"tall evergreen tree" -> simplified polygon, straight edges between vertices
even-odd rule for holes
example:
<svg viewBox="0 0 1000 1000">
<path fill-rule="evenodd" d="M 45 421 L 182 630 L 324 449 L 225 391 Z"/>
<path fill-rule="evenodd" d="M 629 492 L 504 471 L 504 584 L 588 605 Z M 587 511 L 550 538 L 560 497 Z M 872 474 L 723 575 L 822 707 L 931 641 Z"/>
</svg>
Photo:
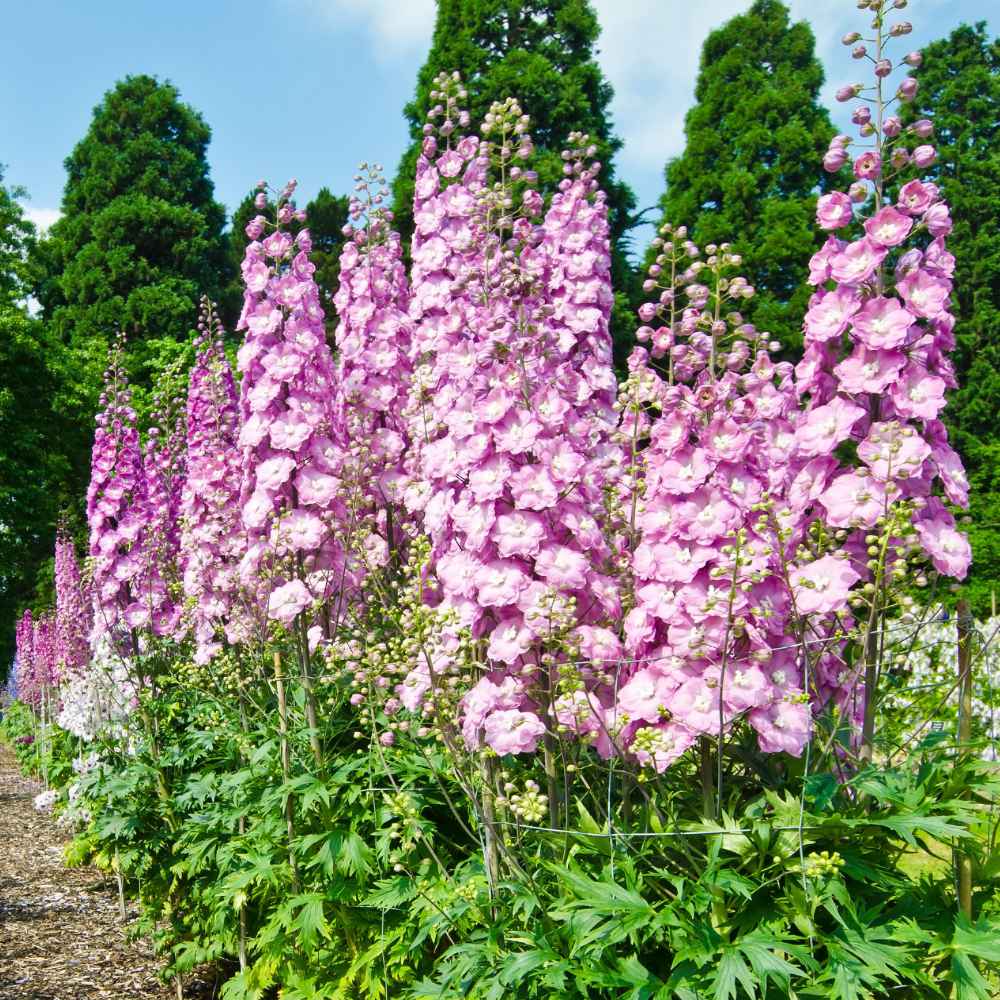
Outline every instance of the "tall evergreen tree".
<svg viewBox="0 0 1000 1000">
<path fill-rule="evenodd" d="M 60 505 L 68 499 L 59 486 L 65 480 L 66 462 L 61 446 L 63 428 L 52 410 L 53 383 L 47 364 L 51 352 L 43 325 L 29 316 L 23 304 L 27 288 L 28 255 L 34 240 L 34 227 L 26 220 L 18 199 L 23 192 L 3 186 L 3 173 L 0 167 L 0 681 L 5 676 L 13 651 L 13 623 L 17 613 L 33 602 L 37 578 L 51 554 L 54 528 Z"/>
<path fill-rule="evenodd" d="M 634 192 L 615 177 L 613 158 L 623 143 L 613 132 L 609 108 L 613 93 L 594 56 L 601 28 L 590 0 L 438 0 L 432 47 L 418 76 L 415 98 L 404 109 L 413 140 L 401 159 L 393 189 L 396 223 L 407 242 L 412 230 L 414 171 L 426 117 L 433 104 L 429 97 L 436 75 L 458 70 L 469 93 L 468 106 L 473 121 L 480 121 L 494 101 L 514 96 L 531 119 L 531 134 L 536 148 L 531 167 L 539 173 L 539 190 L 550 195 L 563 177 L 561 154 L 572 131 L 589 133 L 603 165 L 600 182 L 608 195 L 613 253 L 613 280 L 622 293 L 613 322 L 617 352 L 620 356 L 635 324 L 626 304 L 634 278 L 627 257 L 627 235 L 635 206 Z"/>
<path fill-rule="evenodd" d="M 956 349 L 953 355 L 959 386 L 944 413 L 955 444 L 965 460 L 971 483 L 970 537 L 973 545 L 974 560 L 967 590 L 978 614 L 990 610 L 992 590 L 1000 597 L 1000 430 L 996 424 L 1000 401 L 1000 145 L 1000 40 L 990 39 L 984 22 L 972 26 L 964 25 L 923 49 L 923 63 L 916 73 L 920 86 L 915 102 L 903 108 L 906 122 L 927 116 L 935 125 L 939 158 L 929 173 L 940 185 L 951 209 L 955 227 L 947 242 L 956 259 L 954 298 Z"/>
<path fill-rule="evenodd" d="M 801 325 L 809 292 L 805 284 L 808 259 L 821 240 L 814 222 L 816 195 L 826 184 L 820 161 L 834 132 L 827 112 L 817 101 L 824 77 L 810 26 L 803 22 L 790 24 L 789 11 L 780 0 L 754 0 L 748 11 L 710 33 L 704 44 L 695 91 L 696 102 L 685 118 L 685 151 L 666 165 L 666 190 L 661 200 L 663 221 L 686 226 L 699 246 L 730 240 L 744 256 L 744 274 L 758 291 L 745 312 L 751 322 L 775 335 L 790 350 L 801 345 Z"/>
<path fill-rule="evenodd" d="M 68 174 L 62 204 L 62 214 L 38 249 L 43 275 L 36 292 L 46 322 L 62 349 L 57 402 L 77 429 L 72 449 L 78 485 L 84 482 L 91 429 L 109 337 L 117 327 L 129 336 L 129 361 L 141 405 L 156 373 L 187 348 L 200 294 L 218 295 L 226 275 L 223 207 L 215 201 L 206 153 L 211 133 L 200 114 L 180 100 L 176 87 L 141 74 L 120 81 L 95 108 L 90 128 L 64 163 Z"/>
</svg>

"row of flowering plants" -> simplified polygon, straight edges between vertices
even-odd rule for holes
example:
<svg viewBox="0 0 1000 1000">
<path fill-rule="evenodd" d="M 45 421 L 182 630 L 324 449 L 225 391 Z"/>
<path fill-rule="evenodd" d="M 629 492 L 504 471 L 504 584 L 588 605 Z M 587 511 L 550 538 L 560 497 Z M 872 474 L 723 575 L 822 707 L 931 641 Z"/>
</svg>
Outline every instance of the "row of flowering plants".
<svg viewBox="0 0 1000 1000">
<path fill-rule="evenodd" d="M 811 262 L 804 356 L 794 365 L 740 313 L 755 291 L 741 275 L 738 243 L 697 247 L 681 225 L 660 228 L 626 377 L 612 369 L 609 226 L 589 137 L 571 135 L 559 190 L 547 200 L 536 190 L 530 122 L 514 99 L 496 104 L 474 131 L 458 75 L 438 77 L 417 168 L 409 268 L 377 166 L 362 165 L 350 211 L 331 346 L 293 182 L 274 192 L 261 182 L 242 269 L 245 291 L 235 363 L 211 302 L 203 304 L 185 399 L 160 391 L 152 426 L 141 434 L 116 341 L 97 420 L 87 511 L 90 547 L 82 571 L 66 535 L 56 541 L 56 608 L 17 625 L 18 698 L 78 740 L 71 818 L 81 829 L 74 852 L 113 866 L 139 894 L 144 919 L 175 977 L 206 961 L 229 971 L 224 997 L 636 997 L 838 997 L 991 995 L 978 963 L 996 961 L 995 770 L 953 732 L 899 748 L 885 709 L 896 632 L 918 613 L 920 590 L 966 574 L 971 551 L 951 512 L 968 501 L 964 474 L 940 418 L 953 377 L 949 207 L 919 172 L 934 158 L 929 121 L 903 129 L 893 106 L 914 96 L 914 79 L 888 82 L 920 55 L 890 56 L 891 43 L 910 31 L 884 0 L 863 0 L 873 37 L 844 39 L 874 66 L 874 84 L 844 87 L 859 136 L 836 136 L 823 162 L 836 179 L 851 164 L 850 187 L 820 197 L 816 221 L 831 236 Z M 950 869 L 933 867 L 944 840 L 976 871 L 977 893 L 953 896 Z"/>
</svg>

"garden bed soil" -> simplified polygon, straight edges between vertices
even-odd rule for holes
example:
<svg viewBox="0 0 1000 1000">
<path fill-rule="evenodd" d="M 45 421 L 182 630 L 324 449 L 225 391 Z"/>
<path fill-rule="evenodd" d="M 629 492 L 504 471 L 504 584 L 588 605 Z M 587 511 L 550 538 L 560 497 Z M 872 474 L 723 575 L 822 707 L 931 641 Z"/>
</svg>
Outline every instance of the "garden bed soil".
<svg viewBox="0 0 1000 1000">
<path fill-rule="evenodd" d="M 11 749 L 0 742 L 0 1000 L 176 1000 L 176 991 L 158 980 L 159 963 L 147 942 L 126 940 L 127 927 L 120 917 L 115 879 L 93 867 L 66 868 L 63 858 L 66 836 L 56 828 L 51 816 L 36 813 L 32 802 L 43 786 L 23 777 Z M 185 1000 L 212 996 L 212 984 L 202 979 L 185 984 Z M 135 919 L 135 908 L 128 906 L 128 923 Z"/>
</svg>

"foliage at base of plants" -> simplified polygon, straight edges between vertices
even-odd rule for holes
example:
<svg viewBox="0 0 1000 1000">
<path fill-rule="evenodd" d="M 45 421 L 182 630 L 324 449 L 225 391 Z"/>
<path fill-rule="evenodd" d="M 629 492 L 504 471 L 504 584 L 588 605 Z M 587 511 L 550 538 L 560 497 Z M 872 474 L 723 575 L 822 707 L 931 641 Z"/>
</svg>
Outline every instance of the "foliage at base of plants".
<svg viewBox="0 0 1000 1000">
<path fill-rule="evenodd" d="M 106 741 L 79 782 L 92 818 L 78 833 L 68 855 L 119 872 L 142 906 L 138 932 L 152 935 L 166 962 L 164 976 L 214 962 L 232 973 L 221 994 L 228 1000 L 270 997 L 277 986 L 285 1000 L 313 998 L 546 998 L 852 998 L 892 996 L 986 998 L 996 995 L 990 969 L 1000 962 L 1000 861 L 989 807 L 1000 791 L 1000 776 L 992 763 L 956 753 L 944 733 L 935 733 L 892 766 L 871 766 L 844 780 L 832 773 L 806 773 L 803 762 L 754 754 L 737 742 L 725 753 L 719 818 L 704 816 L 696 771 L 636 782 L 595 763 L 574 773 L 569 832 L 552 832 L 512 816 L 501 849 L 501 877 L 491 892 L 476 820 L 441 753 L 358 744 L 346 691 L 333 684 L 324 693 L 320 736 L 327 767 L 317 773 L 311 755 L 300 689 L 292 699 L 293 768 L 283 779 L 277 729 L 261 721 L 249 730 L 237 700 L 207 699 L 178 684 L 168 686 L 143 706 L 160 733 L 156 751 Z M 72 776 L 76 747 L 70 738 L 50 740 L 45 761 L 38 756 L 31 712 L 17 703 L 6 712 L 2 733 L 27 768 Z M 956 917 L 952 846 L 973 856 L 976 923 Z M 505 771 L 518 787 L 532 779 L 513 765 Z M 288 835 L 286 802 L 295 801 L 294 834 Z M 242 920 L 247 965 L 238 971 Z M 611 816 L 600 811 L 611 780 Z"/>
</svg>

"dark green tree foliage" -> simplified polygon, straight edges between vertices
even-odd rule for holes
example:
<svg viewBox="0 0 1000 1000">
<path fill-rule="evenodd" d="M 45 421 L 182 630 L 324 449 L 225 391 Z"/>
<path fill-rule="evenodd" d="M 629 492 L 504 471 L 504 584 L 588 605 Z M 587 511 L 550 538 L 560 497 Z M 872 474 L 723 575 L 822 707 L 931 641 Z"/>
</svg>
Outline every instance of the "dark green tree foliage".
<svg viewBox="0 0 1000 1000">
<path fill-rule="evenodd" d="M 14 619 L 23 608 L 35 603 L 36 583 L 50 557 L 56 519 L 61 504 L 69 499 L 59 491 L 65 479 L 66 463 L 59 444 L 63 428 L 51 408 L 54 386 L 47 364 L 51 352 L 42 324 L 28 316 L 22 303 L 26 288 L 28 255 L 34 240 L 34 228 L 25 219 L 17 198 L 22 192 L 4 187 L 0 169 L 0 680 L 5 676 L 13 654 Z"/>
<path fill-rule="evenodd" d="M 343 230 L 348 221 L 350 197 L 334 195 L 326 186 L 305 206 L 307 227 L 312 237 L 313 247 L 310 258 L 316 269 L 314 276 L 326 315 L 327 332 L 332 332 L 336 322 L 332 299 L 339 286 L 340 255 L 345 239 Z M 243 289 L 240 267 L 248 240 L 245 231 L 246 224 L 258 214 L 273 215 L 273 207 L 269 206 L 262 214 L 254 206 L 255 192 L 251 192 L 240 203 L 233 214 L 228 239 L 229 266 L 233 277 L 225 298 L 225 317 L 228 330 L 234 329 L 242 304 Z M 297 233 L 300 225 L 293 222 L 288 228 L 290 232 Z"/>
<path fill-rule="evenodd" d="M 609 198 L 614 286 L 621 292 L 612 327 L 620 361 L 636 323 L 626 304 L 632 292 L 633 273 L 627 258 L 627 235 L 635 206 L 634 192 L 616 178 L 612 159 L 623 143 L 613 132 L 609 109 L 613 93 L 594 56 L 601 28 L 590 0 L 439 0 L 431 50 L 418 76 L 415 98 L 404 108 L 413 140 L 401 160 L 393 188 L 396 223 L 407 243 L 413 230 L 412 211 L 414 172 L 428 111 L 436 102 L 429 100 L 434 78 L 441 72 L 459 71 L 470 96 L 467 103 L 473 122 L 481 121 L 493 102 L 514 96 L 530 119 L 535 152 L 530 165 L 539 173 L 539 190 L 551 195 L 563 175 L 561 154 L 572 131 L 589 133 L 603 165 L 600 181 Z"/>
<path fill-rule="evenodd" d="M 805 282 L 809 257 L 822 241 L 814 216 L 816 196 L 826 183 L 820 160 L 835 129 L 817 99 L 824 79 L 810 27 L 804 21 L 791 25 L 788 9 L 780 0 L 755 0 L 749 10 L 711 33 L 704 44 L 695 91 L 696 102 L 685 118 L 685 151 L 665 167 L 666 191 L 661 200 L 662 221 L 685 226 L 698 245 L 731 241 L 744 258 L 744 274 L 758 291 L 743 312 L 759 329 L 771 331 L 788 349 L 801 346 L 801 327 L 809 292 Z"/>
<path fill-rule="evenodd" d="M 1000 591 L 1000 293 L 1000 43 L 988 37 L 985 22 L 972 26 L 964 25 L 923 49 L 924 62 L 916 73 L 920 86 L 915 102 L 904 110 L 907 121 L 927 117 L 934 121 L 939 160 L 928 173 L 939 183 L 950 206 L 955 228 L 946 243 L 956 259 L 953 305 L 956 316 L 956 349 L 953 355 L 959 386 L 944 413 L 954 442 L 966 464 L 972 488 L 969 530 L 975 556 L 967 590 L 978 614 L 989 611 L 991 590 Z"/>
<path fill-rule="evenodd" d="M 223 206 L 215 201 L 206 154 L 211 132 L 201 116 L 182 101 L 173 85 L 142 75 L 126 78 L 109 91 L 95 110 L 89 130 L 66 160 L 67 179 L 60 218 L 41 245 L 39 255 L 44 274 L 36 293 L 54 338 L 62 345 L 57 403 L 77 429 L 72 451 L 78 487 L 84 483 L 92 424 L 109 337 L 117 327 L 125 330 L 130 342 L 128 361 L 141 409 L 148 403 L 148 391 L 158 371 L 188 348 L 189 334 L 196 320 L 198 297 L 203 293 L 218 296 L 226 274 Z"/>
</svg>

